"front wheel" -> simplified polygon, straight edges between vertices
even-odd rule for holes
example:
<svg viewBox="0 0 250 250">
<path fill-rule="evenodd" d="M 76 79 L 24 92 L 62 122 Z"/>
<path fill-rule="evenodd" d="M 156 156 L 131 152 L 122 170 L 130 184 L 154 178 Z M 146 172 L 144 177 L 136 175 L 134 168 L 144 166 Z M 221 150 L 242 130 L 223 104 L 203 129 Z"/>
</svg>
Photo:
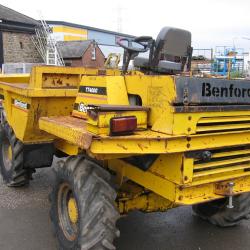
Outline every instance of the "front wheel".
<svg viewBox="0 0 250 250">
<path fill-rule="evenodd" d="M 60 245 L 60 249 L 69 250 L 77 249 L 92 250 L 109 250 L 114 249 L 113 240 L 119 236 L 119 231 L 116 227 L 116 222 L 119 217 L 119 214 L 115 205 L 116 191 L 110 186 L 110 174 L 95 163 L 86 159 L 82 156 L 72 156 L 58 163 L 54 170 L 56 179 L 50 196 L 51 207 L 50 216 L 56 236 Z"/>
<path fill-rule="evenodd" d="M 242 220 L 247 219 L 249 218 L 250 212 L 250 193 L 246 193 L 238 195 L 237 195 L 233 197 L 233 208 L 227 208 L 228 200 L 227 198 L 222 199 L 196 205 L 193 206 L 193 208 L 194 214 L 205 220 L 206 220 L 215 225 L 222 227 L 226 227 L 235 226 L 239 224 Z"/>
</svg>

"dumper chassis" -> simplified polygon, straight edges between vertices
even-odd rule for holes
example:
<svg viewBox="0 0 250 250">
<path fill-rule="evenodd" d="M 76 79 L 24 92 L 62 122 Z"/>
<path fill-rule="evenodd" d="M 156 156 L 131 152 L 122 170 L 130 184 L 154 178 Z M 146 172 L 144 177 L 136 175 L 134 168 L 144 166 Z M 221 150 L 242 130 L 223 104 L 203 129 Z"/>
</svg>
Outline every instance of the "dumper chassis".
<svg viewBox="0 0 250 250">
<path fill-rule="evenodd" d="M 167 27 L 162 29 L 156 41 L 150 37 L 141 37 L 130 40 L 124 45 L 124 38 L 118 42 L 125 50 L 122 71 L 114 69 L 103 70 L 82 68 L 39 66 L 33 67 L 31 75 L 0 75 L 1 122 L 0 137 L 0 170 L 4 181 L 8 186 L 17 187 L 28 184 L 36 168 L 51 166 L 54 156 L 60 158 L 53 168 L 55 179 L 49 198 L 51 205 L 50 216 L 55 234 L 58 240 L 60 249 L 115 249 L 114 240 L 120 233 L 115 225 L 121 214 L 126 214 L 130 211 L 139 210 L 145 212 L 164 211 L 183 205 L 192 205 L 195 214 L 221 227 L 236 225 L 244 219 L 248 218 L 250 206 L 250 102 L 247 96 L 243 97 L 239 92 L 247 94 L 250 87 L 250 82 L 243 80 L 229 80 L 183 76 L 183 72 L 190 70 L 190 61 L 192 53 L 190 32 Z M 138 53 L 150 50 L 148 59 L 138 57 Z M 137 70 L 129 71 L 127 66 L 132 58 Z M 239 89 L 231 96 L 230 88 Z M 221 89 L 225 95 L 219 95 Z"/>
</svg>

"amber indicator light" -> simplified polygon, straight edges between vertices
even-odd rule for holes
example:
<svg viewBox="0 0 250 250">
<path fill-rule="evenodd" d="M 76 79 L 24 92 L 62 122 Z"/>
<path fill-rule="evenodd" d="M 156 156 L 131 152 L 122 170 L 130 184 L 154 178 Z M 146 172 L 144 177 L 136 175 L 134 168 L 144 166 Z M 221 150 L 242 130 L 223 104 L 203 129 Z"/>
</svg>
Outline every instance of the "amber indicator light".
<svg viewBox="0 0 250 250">
<path fill-rule="evenodd" d="M 133 132 L 137 127 L 137 118 L 134 116 L 126 116 L 124 117 L 119 117 L 111 118 L 110 123 L 110 134 L 113 135 L 122 135 L 129 134 L 133 133 Z"/>
</svg>

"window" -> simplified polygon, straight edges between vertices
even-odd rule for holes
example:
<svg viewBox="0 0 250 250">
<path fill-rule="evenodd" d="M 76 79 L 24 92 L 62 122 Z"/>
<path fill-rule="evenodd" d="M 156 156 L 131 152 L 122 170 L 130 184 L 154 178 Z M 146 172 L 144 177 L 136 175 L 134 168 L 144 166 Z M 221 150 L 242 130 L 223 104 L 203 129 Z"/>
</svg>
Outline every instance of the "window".
<svg viewBox="0 0 250 250">
<path fill-rule="evenodd" d="M 96 47 L 97 46 L 93 45 L 91 54 L 91 58 L 92 60 L 96 60 Z"/>
<path fill-rule="evenodd" d="M 20 43 L 20 48 L 23 49 L 23 44 L 20 40 L 19 45 Z"/>
<path fill-rule="evenodd" d="M 72 62 L 70 61 L 65 61 L 65 66 L 71 66 L 72 64 Z"/>
</svg>

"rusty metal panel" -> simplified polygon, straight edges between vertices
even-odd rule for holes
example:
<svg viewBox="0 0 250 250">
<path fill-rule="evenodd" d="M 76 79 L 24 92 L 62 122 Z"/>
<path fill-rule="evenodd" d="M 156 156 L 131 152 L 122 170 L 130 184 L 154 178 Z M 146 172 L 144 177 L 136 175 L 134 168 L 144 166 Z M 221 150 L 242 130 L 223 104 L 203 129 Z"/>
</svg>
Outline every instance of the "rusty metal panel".
<svg viewBox="0 0 250 250">
<path fill-rule="evenodd" d="M 87 149 L 89 148 L 92 140 L 92 135 L 86 131 L 86 122 L 83 120 L 79 119 L 69 116 L 61 116 L 57 117 L 44 117 L 40 118 L 39 123 L 40 130 L 41 129 L 45 131 L 69 142 L 79 146 L 80 148 Z"/>
<path fill-rule="evenodd" d="M 49 73 L 45 73 L 43 74 L 42 75 L 42 88 L 73 88 L 77 89 L 81 79 L 81 74 L 61 74 Z"/>
</svg>

